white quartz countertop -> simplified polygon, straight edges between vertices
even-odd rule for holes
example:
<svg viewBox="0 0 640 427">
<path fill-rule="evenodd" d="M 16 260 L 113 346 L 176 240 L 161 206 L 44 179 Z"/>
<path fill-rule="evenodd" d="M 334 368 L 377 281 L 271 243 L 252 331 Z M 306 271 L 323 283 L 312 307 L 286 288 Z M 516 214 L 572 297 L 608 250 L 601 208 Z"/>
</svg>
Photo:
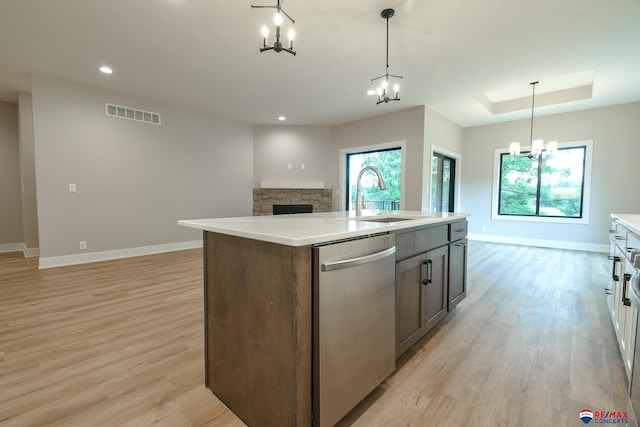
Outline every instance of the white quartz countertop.
<svg viewBox="0 0 640 427">
<path fill-rule="evenodd" d="M 633 231 L 636 234 L 640 236 L 640 214 L 611 214 L 611 217 L 620 220 L 626 228 Z"/>
<path fill-rule="evenodd" d="M 456 213 L 409 211 L 377 212 L 363 211 L 363 215 L 357 218 L 353 212 L 326 212 L 322 213 L 258 216 L 179 220 L 177 225 L 219 233 L 292 246 L 302 246 L 368 235 L 376 233 L 401 230 L 407 228 L 432 224 L 450 222 L 464 219 L 471 215 L 466 213 Z M 383 219 L 390 222 L 374 222 L 370 219 Z"/>
</svg>

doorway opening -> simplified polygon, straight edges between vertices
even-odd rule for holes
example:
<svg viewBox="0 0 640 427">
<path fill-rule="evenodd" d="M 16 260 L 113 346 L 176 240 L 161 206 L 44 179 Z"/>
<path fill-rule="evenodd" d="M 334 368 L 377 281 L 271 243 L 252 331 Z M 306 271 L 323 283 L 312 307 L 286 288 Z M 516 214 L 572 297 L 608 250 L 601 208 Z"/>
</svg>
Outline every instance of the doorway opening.
<svg viewBox="0 0 640 427">
<path fill-rule="evenodd" d="M 432 157 L 431 188 L 431 212 L 453 212 L 455 207 L 455 191 L 456 159 L 452 158 L 440 153 L 434 152 Z"/>
</svg>

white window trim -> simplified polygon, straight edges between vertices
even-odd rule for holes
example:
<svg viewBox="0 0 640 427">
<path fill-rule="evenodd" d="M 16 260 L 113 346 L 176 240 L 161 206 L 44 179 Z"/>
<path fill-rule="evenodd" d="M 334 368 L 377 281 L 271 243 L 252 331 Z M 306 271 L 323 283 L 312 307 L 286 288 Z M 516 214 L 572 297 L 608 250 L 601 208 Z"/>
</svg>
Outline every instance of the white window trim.
<svg viewBox="0 0 640 427">
<path fill-rule="evenodd" d="M 577 224 L 589 224 L 591 182 L 592 166 L 593 144 L 593 140 L 584 140 L 582 141 L 562 142 L 558 144 L 559 148 L 568 148 L 582 146 L 586 146 L 586 153 L 584 177 L 584 185 L 582 218 L 535 217 L 530 216 L 502 215 L 498 215 L 499 189 L 500 167 L 500 155 L 509 152 L 508 147 L 495 149 L 494 156 L 493 190 L 492 195 L 492 220 L 527 222 L 558 223 Z M 522 151 L 528 151 L 531 147 L 522 147 Z"/>
<path fill-rule="evenodd" d="M 400 210 L 404 210 L 405 205 L 406 161 L 406 156 L 407 152 L 406 147 L 406 140 L 378 144 L 341 149 L 339 153 L 340 177 L 340 210 L 342 211 L 346 210 L 346 206 L 345 195 L 347 190 L 346 181 L 346 163 L 347 155 L 367 151 L 374 151 L 390 149 L 400 147 L 402 155 L 401 158 L 401 183 L 400 206 Z"/>
</svg>

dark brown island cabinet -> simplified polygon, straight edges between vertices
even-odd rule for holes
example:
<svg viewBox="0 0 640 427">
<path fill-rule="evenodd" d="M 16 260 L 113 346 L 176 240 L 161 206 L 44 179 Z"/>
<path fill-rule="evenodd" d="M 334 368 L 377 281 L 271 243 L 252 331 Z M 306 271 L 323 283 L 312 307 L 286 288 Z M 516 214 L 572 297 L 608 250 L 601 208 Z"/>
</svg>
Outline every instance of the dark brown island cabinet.
<svg viewBox="0 0 640 427">
<path fill-rule="evenodd" d="M 441 225 L 429 226 L 417 229 L 411 229 L 396 233 L 396 358 L 400 357 L 405 352 L 441 320 L 466 296 L 467 230 L 467 220 Z"/>
<path fill-rule="evenodd" d="M 290 246 L 204 230 L 205 385 L 249 426 L 305 427 L 318 424 L 313 419 L 313 338 L 313 276 L 312 245 Z M 394 230 L 396 243 L 396 358 L 406 351 L 461 301 L 466 295 L 467 220 L 458 220 Z"/>
</svg>

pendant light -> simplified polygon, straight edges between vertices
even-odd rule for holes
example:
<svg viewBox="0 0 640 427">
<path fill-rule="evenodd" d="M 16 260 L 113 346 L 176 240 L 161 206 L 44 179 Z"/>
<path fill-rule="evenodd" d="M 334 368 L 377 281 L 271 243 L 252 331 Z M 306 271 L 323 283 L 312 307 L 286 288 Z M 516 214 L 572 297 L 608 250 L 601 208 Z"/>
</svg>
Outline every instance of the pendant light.
<svg viewBox="0 0 640 427">
<path fill-rule="evenodd" d="M 399 101 L 399 84 L 395 83 L 391 89 L 389 86 L 390 85 L 389 78 L 391 77 L 399 79 L 402 79 L 402 76 L 394 75 L 389 74 L 389 19 L 394 16 L 394 9 L 387 8 L 381 12 L 381 17 L 386 20 L 386 71 L 384 75 L 371 79 L 372 83 L 377 80 L 382 79 L 378 88 L 374 90 L 372 89 L 367 92 L 370 95 L 377 94 L 377 105 L 381 103 L 387 103 L 390 101 Z M 393 92 L 390 92 L 392 88 Z"/>
<path fill-rule="evenodd" d="M 263 45 L 260 49 L 261 52 L 272 50 L 278 53 L 284 51 L 296 56 L 296 53 L 293 49 L 293 41 L 295 34 L 294 30 L 290 28 L 287 33 L 289 40 L 289 44 L 288 48 L 283 45 L 280 39 L 281 35 L 281 28 L 283 20 L 282 15 L 286 16 L 293 25 L 296 22 L 282 9 L 281 4 L 283 0 L 277 0 L 277 4 L 274 6 L 259 6 L 251 5 L 251 8 L 267 8 L 276 9 L 276 14 L 274 15 L 275 33 L 275 40 L 272 46 L 267 46 L 268 40 L 269 30 L 266 25 L 262 27 L 261 31 L 263 38 Z"/>
<path fill-rule="evenodd" d="M 542 139 L 533 140 L 533 126 L 534 118 L 535 96 L 535 86 L 540 82 L 536 81 L 530 83 L 532 86 L 532 96 L 531 119 L 530 144 L 530 150 L 528 156 L 530 158 L 538 157 L 543 154 L 550 154 L 558 150 L 558 141 L 549 141 L 546 150 L 544 148 L 544 143 Z M 520 153 L 520 142 L 512 142 L 509 147 L 509 151 L 512 156 L 518 156 Z"/>
</svg>

